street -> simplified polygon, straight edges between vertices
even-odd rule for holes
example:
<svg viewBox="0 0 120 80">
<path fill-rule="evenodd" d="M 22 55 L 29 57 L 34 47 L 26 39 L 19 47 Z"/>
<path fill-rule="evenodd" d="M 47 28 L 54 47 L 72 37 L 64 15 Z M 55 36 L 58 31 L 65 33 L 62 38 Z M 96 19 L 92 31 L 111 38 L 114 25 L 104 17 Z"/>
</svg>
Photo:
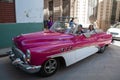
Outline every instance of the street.
<svg viewBox="0 0 120 80">
<path fill-rule="evenodd" d="M 99 54 L 97 53 L 81 61 L 79 61 L 79 62 L 68 67 L 62 68 L 57 71 L 57 73 L 49 77 L 43 78 L 41 77 L 37 74 L 30 74 L 26 73 L 23 71 L 17 68 L 11 64 L 11 60 L 10 62 L 8 55 L 7 57 L 4 57 L 0 58 L 0 80 L 120 80 L 120 46 L 114 45 L 113 44 L 109 45 L 106 49 L 106 50 L 103 54 Z"/>
</svg>

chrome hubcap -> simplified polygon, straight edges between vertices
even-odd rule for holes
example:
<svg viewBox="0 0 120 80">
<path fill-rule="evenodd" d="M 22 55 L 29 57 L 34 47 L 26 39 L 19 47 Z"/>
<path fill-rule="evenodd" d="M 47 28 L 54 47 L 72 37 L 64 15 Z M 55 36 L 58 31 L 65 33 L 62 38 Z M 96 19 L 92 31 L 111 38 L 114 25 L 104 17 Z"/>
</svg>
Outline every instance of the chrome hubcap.
<svg viewBox="0 0 120 80">
<path fill-rule="evenodd" d="M 46 73 L 53 73 L 57 68 L 57 61 L 55 59 L 52 59 L 48 60 L 45 64 L 45 65 L 44 69 Z"/>
</svg>

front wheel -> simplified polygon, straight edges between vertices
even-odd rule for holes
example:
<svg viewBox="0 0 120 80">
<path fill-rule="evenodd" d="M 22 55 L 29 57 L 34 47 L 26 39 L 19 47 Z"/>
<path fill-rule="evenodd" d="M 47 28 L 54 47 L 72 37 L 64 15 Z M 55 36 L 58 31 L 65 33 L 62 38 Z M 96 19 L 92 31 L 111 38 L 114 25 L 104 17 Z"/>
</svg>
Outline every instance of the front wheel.
<svg viewBox="0 0 120 80">
<path fill-rule="evenodd" d="M 41 68 L 40 73 L 40 74 L 42 77 L 46 77 L 51 75 L 55 73 L 57 70 L 59 65 L 57 60 L 55 59 L 50 59 L 46 61 Z"/>
</svg>

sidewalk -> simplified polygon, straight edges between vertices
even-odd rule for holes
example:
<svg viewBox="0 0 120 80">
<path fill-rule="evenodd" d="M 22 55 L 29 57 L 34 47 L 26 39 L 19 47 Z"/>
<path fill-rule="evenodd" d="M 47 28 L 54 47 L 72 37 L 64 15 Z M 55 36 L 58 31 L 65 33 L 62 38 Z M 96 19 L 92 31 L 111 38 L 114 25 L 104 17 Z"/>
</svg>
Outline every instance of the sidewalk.
<svg viewBox="0 0 120 80">
<path fill-rule="evenodd" d="M 11 49 L 9 48 L 3 48 L 5 49 L 0 49 L 0 57 L 4 57 L 9 55 L 8 54 L 7 52 Z"/>
</svg>

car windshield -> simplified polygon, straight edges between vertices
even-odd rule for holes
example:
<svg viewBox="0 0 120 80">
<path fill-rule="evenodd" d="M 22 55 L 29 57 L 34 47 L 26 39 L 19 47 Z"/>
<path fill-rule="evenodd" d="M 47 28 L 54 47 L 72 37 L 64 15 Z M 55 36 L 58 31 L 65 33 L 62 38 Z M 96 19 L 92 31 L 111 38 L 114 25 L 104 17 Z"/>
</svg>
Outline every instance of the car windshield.
<svg viewBox="0 0 120 80">
<path fill-rule="evenodd" d="M 116 28 L 120 29 L 120 23 L 118 23 L 113 26 L 115 28 Z"/>
<path fill-rule="evenodd" d="M 117 24 L 115 27 L 120 29 L 120 24 Z"/>
<path fill-rule="evenodd" d="M 68 26 L 67 25 L 66 27 L 64 22 L 57 21 L 55 22 L 54 23 L 50 29 L 50 31 L 55 32 L 63 33 L 67 34 L 71 34 L 76 35 L 78 30 L 78 25 L 77 24 L 72 28 Z M 99 33 L 104 31 L 98 30 L 100 29 L 95 29 L 95 32 L 98 33 Z M 86 32 L 87 32 L 88 29 L 87 28 L 83 28 L 85 33 Z"/>
<path fill-rule="evenodd" d="M 64 22 L 57 21 L 55 22 L 54 23 L 50 29 L 51 31 L 56 32 L 69 34 L 73 34 L 73 33 L 75 29 L 74 30 L 67 26 L 66 27 Z"/>
</svg>

